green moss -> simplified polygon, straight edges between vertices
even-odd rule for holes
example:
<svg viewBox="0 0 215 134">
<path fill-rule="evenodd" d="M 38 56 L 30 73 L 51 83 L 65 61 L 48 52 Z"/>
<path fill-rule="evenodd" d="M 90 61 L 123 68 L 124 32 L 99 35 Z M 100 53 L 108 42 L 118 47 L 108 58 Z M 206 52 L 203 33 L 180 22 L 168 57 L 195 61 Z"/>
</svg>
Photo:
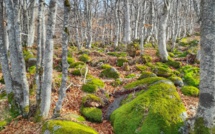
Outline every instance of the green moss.
<svg viewBox="0 0 215 134">
<path fill-rule="evenodd" d="M 147 78 L 135 81 L 125 85 L 124 88 L 127 89 L 131 89 L 138 86 L 143 85 L 149 85 L 161 80 L 167 80 L 167 79 L 160 77 L 151 77 Z"/>
<path fill-rule="evenodd" d="M 111 65 L 107 64 L 102 64 L 101 68 L 104 69 L 111 68 Z"/>
<path fill-rule="evenodd" d="M 136 74 L 132 73 L 124 77 L 127 78 L 135 78 L 136 76 Z"/>
<path fill-rule="evenodd" d="M 120 67 L 122 67 L 125 62 L 127 62 L 129 61 L 125 58 L 118 58 L 117 61 L 116 65 Z"/>
<path fill-rule="evenodd" d="M 0 132 L 4 127 L 5 125 L 6 127 L 7 123 L 6 121 L 0 121 Z"/>
<path fill-rule="evenodd" d="M 169 59 L 166 63 L 166 64 L 175 68 L 180 68 L 182 64 L 182 63 L 178 61 L 174 61 L 173 59 L 169 58 Z"/>
<path fill-rule="evenodd" d="M 16 116 L 20 115 L 19 107 L 17 105 L 14 98 L 14 93 L 12 92 L 7 95 L 8 101 L 9 105 L 10 103 L 10 108 L 9 113 L 10 111 L 10 116 L 13 118 L 18 117 Z"/>
<path fill-rule="evenodd" d="M 141 60 L 143 63 L 147 63 L 152 61 L 152 58 L 150 56 L 144 55 L 142 57 L 141 55 Z"/>
<path fill-rule="evenodd" d="M 84 54 L 80 56 L 79 59 L 80 61 L 84 62 L 88 62 L 92 59 L 88 56 L 90 55 Z"/>
<path fill-rule="evenodd" d="M 168 53 L 170 57 L 175 57 L 174 53 L 170 52 Z"/>
<path fill-rule="evenodd" d="M 4 91 L 0 93 L 0 99 L 4 99 L 7 95 L 6 91 Z"/>
<path fill-rule="evenodd" d="M 137 64 L 136 65 L 136 69 L 140 71 L 145 71 L 149 69 L 149 67 L 145 65 Z"/>
<path fill-rule="evenodd" d="M 104 86 L 104 82 L 101 80 L 97 78 L 91 77 L 87 79 L 87 83 L 85 84 L 83 84 L 82 89 L 85 93 L 86 92 L 92 93 L 96 91 L 100 88 L 103 88 Z"/>
<path fill-rule="evenodd" d="M 102 110 L 94 107 L 85 107 L 87 108 L 82 107 L 81 110 L 81 114 L 88 120 L 94 122 L 102 122 Z"/>
<path fill-rule="evenodd" d="M 72 71 L 71 74 L 75 75 L 76 76 L 81 76 L 81 72 L 80 69 L 76 69 Z"/>
<path fill-rule="evenodd" d="M 169 77 L 173 74 L 171 70 L 169 68 L 161 67 L 157 66 L 156 68 L 156 66 L 152 68 L 152 70 L 156 75 L 164 77 Z"/>
<path fill-rule="evenodd" d="M 123 82 L 122 81 L 120 78 L 117 78 L 117 80 L 116 78 L 114 82 L 112 82 L 112 86 L 116 87 L 122 85 Z"/>
<path fill-rule="evenodd" d="M 1 85 L 2 84 L 5 84 L 4 77 L 2 76 L 0 80 Z"/>
<path fill-rule="evenodd" d="M 199 89 L 195 87 L 191 86 L 183 86 L 181 89 L 181 90 L 184 95 L 193 96 L 198 96 L 199 94 Z"/>
<path fill-rule="evenodd" d="M 79 115 L 73 114 L 67 114 L 63 116 L 62 115 L 62 119 L 70 121 L 82 122 L 86 121 L 84 117 Z"/>
<path fill-rule="evenodd" d="M 180 86 L 181 88 L 184 84 L 183 81 L 180 77 L 174 76 L 172 76 L 167 79 L 171 80 L 175 85 L 176 86 Z"/>
<path fill-rule="evenodd" d="M 127 55 L 127 53 L 125 52 L 110 52 L 106 54 L 117 57 L 126 57 Z"/>
<path fill-rule="evenodd" d="M 71 57 L 67 57 L 67 61 L 70 66 L 74 63 L 75 63 L 75 59 Z"/>
<path fill-rule="evenodd" d="M 135 98 L 114 111 L 111 116 L 111 121 L 114 129 L 114 133 L 117 134 L 158 134 L 162 133 L 169 134 L 177 134 L 179 129 L 183 124 L 183 120 L 181 116 L 184 111 L 185 113 L 185 108 L 182 103 L 174 85 L 163 83 L 159 83 L 151 86 L 146 91 L 141 93 Z"/>
<path fill-rule="evenodd" d="M 157 75 L 151 72 L 145 71 L 146 72 L 142 72 L 140 78 L 139 76 L 138 80 L 150 77 L 157 77 Z"/>
<path fill-rule="evenodd" d="M 76 67 L 85 65 L 85 63 L 80 61 L 76 62 L 75 62 L 70 65 L 71 68 L 75 68 Z"/>
<path fill-rule="evenodd" d="M 82 98 L 82 104 L 85 104 L 87 102 L 92 102 L 90 101 L 97 102 L 103 104 L 102 100 L 100 100 L 102 99 L 97 96 L 93 94 L 89 94 L 85 96 Z"/>
<path fill-rule="evenodd" d="M 32 75 L 34 75 L 36 72 L 36 66 L 32 66 L 28 68 L 28 72 Z"/>
<path fill-rule="evenodd" d="M 97 132 L 93 129 L 92 128 L 85 125 L 70 121 L 56 120 L 50 120 L 48 121 L 43 125 L 42 129 L 42 133 L 48 132 L 52 134 L 98 134 L 98 132 Z"/>
<path fill-rule="evenodd" d="M 31 53 L 33 52 L 28 51 L 30 50 L 24 49 L 23 51 L 23 55 L 26 62 L 31 58 L 35 58 L 35 56 Z"/>
<path fill-rule="evenodd" d="M 209 128 L 205 126 L 204 120 L 201 116 L 199 119 L 198 117 L 195 121 L 194 128 L 194 133 L 197 134 L 211 134 L 209 130 L 211 130 Z"/>
<path fill-rule="evenodd" d="M 108 68 L 104 70 L 100 73 L 100 77 L 110 78 L 114 78 L 115 79 L 119 78 L 119 73 L 115 68 L 111 67 L 112 68 Z"/>
</svg>

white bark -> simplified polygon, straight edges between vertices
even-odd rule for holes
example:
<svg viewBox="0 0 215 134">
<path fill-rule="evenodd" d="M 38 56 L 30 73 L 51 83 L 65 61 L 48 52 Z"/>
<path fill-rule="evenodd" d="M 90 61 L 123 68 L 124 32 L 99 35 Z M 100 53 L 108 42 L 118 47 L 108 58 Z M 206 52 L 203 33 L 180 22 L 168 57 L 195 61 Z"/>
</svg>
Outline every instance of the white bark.
<svg viewBox="0 0 215 134">
<path fill-rule="evenodd" d="M 53 42 L 54 44 L 53 37 L 55 28 L 56 16 L 57 4 L 57 0 L 51 0 L 49 6 L 49 12 L 47 25 L 46 34 L 46 42 L 44 60 L 44 79 L 42 85 L 41 99 L 41 103 L 40 110 L 42 118 L 47 118 L 49 113 L 51 102 L 51 93 L 52 81 L 53 63 Z"/>
<path fill-rule="evenodd" d="M 35 5 L 36 7 L 36 0 L 33 0 L 31 4 L 31 8 L 29 9 L 30 11 L 29 15 L 30 14 L 29 26 L 28 41 L 27 45 L 30 47 L 32 47 L 32 46 L 34 42 L 35 27 L 35 22 L 36 10 Z"/>
<path fill-rule="evenodd" d="M 125 10 L 124 15 L 124 24 L 125 22 L 124 26 L 124 30 L 123 41 L 125 44 L 129 44 L 131 41 L 131 34 L 130 19 L 130 0 L 126 0 L 124 1 L 125 5 L 125 9 L 123 10 Z"/>
</svg>

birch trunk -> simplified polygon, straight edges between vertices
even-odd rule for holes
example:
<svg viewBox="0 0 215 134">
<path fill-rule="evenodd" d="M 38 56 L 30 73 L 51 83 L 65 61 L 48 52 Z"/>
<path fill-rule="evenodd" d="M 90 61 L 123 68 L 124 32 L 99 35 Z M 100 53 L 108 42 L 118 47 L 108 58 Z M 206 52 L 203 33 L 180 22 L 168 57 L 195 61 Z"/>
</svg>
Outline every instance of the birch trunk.
<svg viewBox="0 0 215 134">
<path fill-rule="evenodd" d="M 142 52 L 140 52 L 142 56 L 144 53 L 144 41 L 145 37 L 143 36 L 145 36 L 144 32 L 145 30 L 144 26 L 145 22 L 146 13 L 145 9 L 146 11 L 146 1 L 144 1 L 143 4 L 143 12 L 142 23 L 141 34 L 140 47 L 140 51 Z"/>
<path fill-rule="evenodd" d="M 215 97 L 215 82 L 214 84 L 215 78 L 215 27 L 215 1 L 213 0 L 205 0 L 201 2 L 201 22 L 202 20 L 201 29 L 201 51 L 200 72 L 200 89 L 199 104 L 197 112 L 196 122 L 195 124 L 197 128 L 198 126 L 198 133 L 203 133 L 203 129 L 205 130 L 204 133 L 211 133 L 211 134 L 215 133 L 214 129 L 215 127 Z"/>
<path fill-rule="evenodd" d="M 54 44 L 53 37 L 55 28 L 56 16 L 57 4 L 57 0 L 51 0 L 49 6 L 49 12 L 47 25 L 46 34 L 46 42 L 44 60 L 44 79 L 42 84 L 41 97 L 40 116 L 43 118 L 47 118 L 49 113 L 51 102 L 51 93 L 52 81 L 53 63 L 53 42 Z"/>
<path fill-rule="evenodd" d="M 160 17 L 159 26 L 158 36 L 158 40 L 159 54 L 162 61 L 167 61 L 168 59 L 168 53 L 166 47 L 166 36 L 167 26 L 168 14 L 170 7 L 170 0 L 165 0 L 164 3 L 163 12 Z"/>
<path fill-rule="evenodd" d="M 66 88 L 68 87 L 66 87 L 68 72 L 68 65 L 69 67 L 67 60 L 68 47 L 69 33 L 68 27 L 69 19 L 70 5 L 70 4 L 69 0 L 65 0 L 64 3 L 64 23 L 62 35 L 62 77 L 61 86 L 59 92 L 58 100 L 56 104 L 56 106 L 54 112 L 54 116 L 56 117 L 60 116 L 60 109 L 61 111 L 63 101 L 66 95 Z"/>
<path fill-rule="evenodd" d="M 125 0 L 125 7 L 124 11 L 125 9 L 124 17 L 125 21 L 124 24 L 125 22 L 124 27 L 124 34 L 123 41 L 125 44 L 129 44 L 131 41 L 131 34 L 130 19 L 130 0 Z"/>
<path fill-rule="evenodd" d="M 119 38 L 120 30 L 119 26 L 120 28 L 119 15 L 119 10 L 118 12 L 119 8 L 119 2 L 121 1 L 117 1 L 116 0 L 114 13 L 115 17 L 115 34 L 114 43 L 114 47 L 117 48 L 118 46 Z"/>
</svg>

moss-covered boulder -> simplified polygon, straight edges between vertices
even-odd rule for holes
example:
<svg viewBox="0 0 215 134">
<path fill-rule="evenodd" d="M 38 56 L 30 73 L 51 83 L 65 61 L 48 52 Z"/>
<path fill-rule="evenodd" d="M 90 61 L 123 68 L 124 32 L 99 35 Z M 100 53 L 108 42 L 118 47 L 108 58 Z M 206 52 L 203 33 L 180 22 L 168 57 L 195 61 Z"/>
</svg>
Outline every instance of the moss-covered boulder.
<svg viewBox="0 0 215 134">
<path fill-rule="evenodd" d="M 70 121 L 58 120 L 51 120 L 47 121 L 43 126 L 42 129 L 42 133 L 45 134 L 98 134 L 98 132 L 97 132 L 92 128 L 85 125 Z"/>
<path fill-rule="evenodd" d="M 112 78 L 116 79 L 119 78 L 120 74 L 119 76 L 119 73 L 116 68 L 112 67 L 110 68 L 105 69 L 100 73 L 100 77 L 107 78 Z"/>
<path fill-rule="evenodd" d="M 139 76 L 138 80 L 150 77 L 157 77 L 157 75 L 151 72 L 147 71 L 143 72 L 142 71 L 140 78 Z"/>
<path fill-rule="evenodd" d="M 166 64 L 175 68 L 180 68 L 182 64 L 182 63 L 178 61 L 174 61 L 173 59 L 169 58 L 167 62 L 166 63 Z"/>
<path fill-rule="evenodd" d="M 117 61 L 116 65 L 120 67 L 122 67 L 125 62 L 127 62 L 129 61 L 125 58 L 118 58 Z"/>
<path fill-rule="evenodd" d="M 7 123 L 6 121 L 0 121 L 0 132 L 4 127 L 5 125 L 6 127 Z"/>
<path fill-rule="evenodd" d="M 81 110 L 81 114 L 88 120 L 94 122 L 98 122 L 98 123 L 102 122 L 102 110 L 98 108 L 94 107 L 82 107 Z"/>
<path fill-rule="evenodd" d="M 111 68 L 111 65 L 109 64 L 102 64 L 101 67 L 101 69 L 104 69 Z"/>
<path fill-rule="evenodd" d="M 136 69 L 140 71 L 145 71 L 149 70 L 150 67 L 145 65 L 137 64 L 136 65 Z"/>
<path fill-rule="evenodd" d="M 84 54 L 80 56 L 79 59 L 80 61 L 84 62 L 88 62 L 92 59 L 88 56 L 90 55 Z"/>
<path fill-rule="evenodd" d="M 74 68 L 82 66 L 86 65 L 85 64 L 85 63 L 81 61 L 77 61 L 79 62 L 75 62 L 71 64 L 70 63 L 70 68 Z"/>
<path fill-rule="evenodd" d="M 58 118 L 69 121 L 82 122 L 86 121 L 84 117 L 76 114 L 69 113 L 69 114 L 62 115 L 62 116 Z"/>
<path fill-rule="evenodd" d="M 199 94 L 199 89 L 193 86 L 183 86 L 181 89 L 181 90 L 184 95 L 193 96 L 198 96 Z"/>
<path fill-rule="evenodd" d="M 173 74 L 171 69 L 159 66 L 156 66 L 152 68 L 152 71 L 158 76 L 165 77 L 169 77 Z"/>
<path fill-rule="evenodd" d="M 147 90 L 143 90 L 137 93 L 135 98 L 132 94 L 128 96 L 129 101 L 125 101 L 125 103 L 111 114 L 111 121 L 114 129 L 114 133 L 117 134 L 162 134 L 160 133 L 169 134 L 175 134 L 179 133 L 179 128 L 184 125 L 183 121 L 185 120 L 186 116 L 185 108 L 176 90 L 176 88 L 173 84 L 169 84 L 165 82 L 152 82 L 151 86 L 149 86 Z M 160 77 L 154 77 L 144 80 L 144 79 L 130 85 L 134 86 L 138 83 L 146 81 L 158 79 Z M 126 87 L 132 87 L 128 86 Z"/>
<path fill-rule="evenodd" d="M 99 108 L 103 107 L 105 103 L 103 101 L 101 98 L 93 94 L 89 94 L 85 96 L 82 98 L 82 106 L 87 107 L 95 107 Z"/>
<path fill-rule="evenodd" d="M 67 61 L 70 67 L 71 66 L 72 66 L 73 63 L 75 63 L 75 59 L 72 57 L 67 57 Z"/>
<path fill-rule="evenodd" d="M 96 91 L 100 88 L 103 88 L 104 86 L 104 82 L 103 81 L 99 79 L 94 77 L 89 77 L 88 75 L 86 84 L 83 84 L 82 88 L 81 89 L 86 92 L 92 93 Z"/>
<path fill-rule="evenodd" d="M 180 87 L 184 86 L 183 80 L 179 77 L 175 76 L 172 76 L 168 78 L 176 85 L 174 86 L 179 86 Z"/>
<path fill-rule="evenodd" d="M 144 64 L 152 61 L 152 58 L 150 56 L 146 55 L 142 55 L 140 58 L 141 63 L 145 63 Z"/>
</svg>

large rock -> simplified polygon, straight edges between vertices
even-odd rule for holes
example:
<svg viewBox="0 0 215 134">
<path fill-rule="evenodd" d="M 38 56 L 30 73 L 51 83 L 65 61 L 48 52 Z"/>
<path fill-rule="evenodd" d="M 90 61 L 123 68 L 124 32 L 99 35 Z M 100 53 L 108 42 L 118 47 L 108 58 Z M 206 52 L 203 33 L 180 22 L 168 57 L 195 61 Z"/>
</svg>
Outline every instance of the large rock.
<svg viewBox="0 0 215 134">
<path fill-rule="evenodd" d="M 187 117 L 186 115 L 185 108 L 176 90 L 176 88 L 171 81 L 165 80 L 158 77 L 152 77 L 130 83 L 124 88 L 129 89 L 145 84 L 149 85 L 148 88 L 137 93 L 128 95 L 127 99 L 123 100 L 122 105 L 111 114 L 111 122 L 112 122 L 115 134 L 170 134 L 174 134 L 179 133 L 179 129 L 183 126 L 184 121 Z"/>
<path fill-rule="evenodd" d="M 119 78 L 119 73 L 117 69 L 113 67 L 109 68 L 108 68 L 102 71 L 100 75 L 100 77 L 107 78 L 112 78 L 116 79 Z"/>
<path fill-rule="evenodd" d="M 98 132 L 97 132 L 92 128 L 85 125 L 70 121 L 58 120 L 51 120 L 47 121 L 43 126 L 42 129 L 42 134 L 98 134 Z"/>
</svg>

